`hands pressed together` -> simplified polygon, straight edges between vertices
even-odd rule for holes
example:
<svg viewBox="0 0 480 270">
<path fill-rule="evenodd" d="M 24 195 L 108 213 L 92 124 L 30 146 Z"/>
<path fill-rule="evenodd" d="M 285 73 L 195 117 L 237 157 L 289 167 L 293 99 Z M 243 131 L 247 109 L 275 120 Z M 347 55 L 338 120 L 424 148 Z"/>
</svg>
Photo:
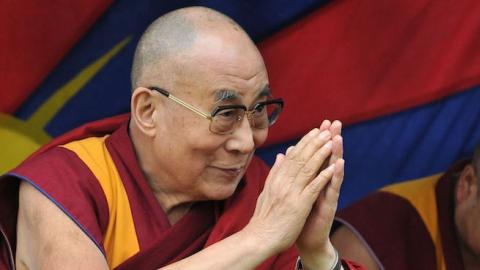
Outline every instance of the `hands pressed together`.
<svg viewBox="0 0 480 270">
<path fill-rule="evenodd" d="M 320 127 L 312 130 L 307 134 L 294 146 L 288 148 L 285 154 L 278 154 L 275 162 L 267 178 L 263 192 L 259 196 L 254 214 L 246 228 L 251 233 L 260 238 L 270 250 L 271 254 L 276 254 L 296 244 L 304 266 L 308 269 L 330 269 L 334 260 L 335 252 L 329 238 L 329 234 L 337 207 L 338 197 L 344 174 L 343 145 L 341 134 L 341 123 L 337 121 L 332 122 L 325 120 Z"/>
<path fill-rule="evenodd" d="M 325 120 L 320 127 L 312 130 L 300 140 L 297 145 L 289 148 L 285 154 L 278 154 L 275 162 L 266 180 L 264 188 L 257 201 L 256 207 L 252 218 L 244 229 L 212 245 L 193 255 L 161 269 L 254 269 L 268 258 L 285 250 L 295 244 L 299 252 L 304 269 L 313 270 L 331 269 L 335 263 L 336 255 L 329 238 L 330 231 L 336 210 L 340 187 L 343 181 L 344 169 L 343 150 L 341 132 L 341 123 L 337 121 L 332 122 Z"/>
</svg>

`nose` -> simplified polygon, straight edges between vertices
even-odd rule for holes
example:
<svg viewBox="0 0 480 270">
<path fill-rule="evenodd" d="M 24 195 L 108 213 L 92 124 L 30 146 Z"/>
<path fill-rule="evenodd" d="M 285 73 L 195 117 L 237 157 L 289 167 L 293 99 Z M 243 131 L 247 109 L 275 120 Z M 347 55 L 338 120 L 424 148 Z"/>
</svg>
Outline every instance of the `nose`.
<svg viewBox="0 0 480 270">
<path fill-rule="evenodd" d="M 239 152 L 243 154 L 247 154 L 251 152 L 255 149 L 254 133 L 249 121 L 248 117 L 243 117 L 240 124 L 234 131 L 229 139 L 226 144 L 227 151 L 234 151 Z"/>
</svg>

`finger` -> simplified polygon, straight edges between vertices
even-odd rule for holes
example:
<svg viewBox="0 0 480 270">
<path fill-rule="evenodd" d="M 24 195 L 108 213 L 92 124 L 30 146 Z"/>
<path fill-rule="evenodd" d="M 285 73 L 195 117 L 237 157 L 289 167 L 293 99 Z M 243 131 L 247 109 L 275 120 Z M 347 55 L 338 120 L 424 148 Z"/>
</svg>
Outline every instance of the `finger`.
<svg viewBox="0 0 480 270">
<path fill-rule="evenodd" d="M 288 166 L 290 171 L 289 176 L 296 176 L 301 168 L 305 167 L 305 166 L 316 152 L 320 149 L 327 143 L 331 141 L 331 135 L 329 130 L 325 130 L 317 135 L 310 135 L 309 138 L 305 139 L 300 146 L 298 145 L 293 148 L 286 156 L 286 160 L 289 161 L 290 166 Z M 295 168 L 289 168 L 293 166 Z M 328 151 L 331 152 L 330 148 Z M 331 144 L 329 147 L 331 148 Z"/>
<path fill-rule="evenodd" d="M 316 178 L 311 181 L 304 191 L 308 193 L 311 197 L 312 201 L 312 205 L 317 199 L 319 194 L 332 179 L 335 169 L 336 164 L 332 164 L 325 169 L 320 172 Z"/>
<path fill-rule="evenodd" d="M 295 181 L 298 182 L 302 189 L 310 182 L 316 177 L 321 167 L 329 157 L 331 155 L 332 147 L 332 141 L 328 141 L 328 142 L 324 144 L 321 148 L 316 151 L 311 158 L 300 170 L 297 176 Z"/>
<path fill-rule="evenodd" d="M 274 163 L 270 170 L 269 177 L 267 180 L 268 182 L 268 179 L 274 176 L 278 173 L 279 169 L 285 158 L 286 157 L 282 154 L 280 153 L 276 155 L 276 158 Z"/>
<path fill-rule="evenodd" d="M 295 146 L 289 146 L 286 151 L 286 155 L 288 155 L 294 147 Z"/>
<path fill-rule="evenodd" d="M 324 120 L 320 126 L 319 130 L 322 131 L 330 129 L 331 123 L 329 120 Z"/>
<path fill-rule="evenodd" d="M 340 121 L 336 120 L 330 125 L 330 128 L 329 128 L 332 134 L 332 137 L 335 137 L 337 135 L 341 135 L 342 125 L 342 123 Z"/>
<path fill-rule="evenodd" d="M 332 140 L 333 143 L 332 148 L 332 155 L 329 161 L 329 165 L 330 165 L 334 163 L 341 158 L 343 158 L 343 139 L 340 135 L 336 135 Z"/>
<path fill-rule="evenodd" d="M 310 130 L 305 136 L 304 135 L 301 139 L 295 146 L 296 147 L 292 148 L 286 156 L 289 158 L 294 157 L 300 153 L 302 153 L 304 148 L 308 145 L 309 145 L 310 141 L 316 137 L 320 134 L 320 130 L 317 128 Z"/>
<path fill-rule="evenodd" d="M 333 174 L 331 183 L 326 191 L 325 197 L 325 201 L 335 209 L 338 202 L 338 198 L 340 193 L 341 186 L 343 182 L 344 176 L 344 167 L 345 161 L 341 157 L 335 164 L 335 170 Z"/>
<path fill-rule="evenodd" d="M 340 139 L 338 139 L 334 140 L 334 144 L 332 152 L 332 156 L 329 161 L 328 165 L 335 163 L 338 159 L 343 157 L 343 142 L 341 137 Z M 340 121 L 336 120 L 331 124 L 329 131 L 330 130 L 332 134 L 332 138 L 334 138 L 338 136 L 341 136 L 342 123 Z"/>
<path fill-rule="evenodd" d="M 334 164 L 335 168 L 332 177 L 331 181 L 325 184 L 322 188 L 318 194 L 317 199 L 314 204 L 312 211 L 319 211 L 322 209 L 324 217 L 328 220 L 333 220 L 333 218 L 337 209 L 341 185 L 343 181 L 344 177 L 344 165 L 345 161 L 342 159 L 340 159 Z"/>
</svg>

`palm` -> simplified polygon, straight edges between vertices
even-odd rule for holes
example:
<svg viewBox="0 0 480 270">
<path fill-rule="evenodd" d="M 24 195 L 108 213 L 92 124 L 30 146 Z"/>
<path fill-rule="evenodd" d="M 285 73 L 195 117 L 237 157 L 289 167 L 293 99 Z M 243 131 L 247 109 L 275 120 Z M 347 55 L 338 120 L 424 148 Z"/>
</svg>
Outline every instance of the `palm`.
<svg viewBox="0 0 480 270">
<path fill-rule="evenodd" d="M 343 180 L 343 170 L 344 172 L 342 139 L 340 135 L 341 129 L 341 125 L 338 121 L 331 124 L 327 121 L 325 121 L 320 128 L 320 130 L 330 129 L 333 138 L 333 144 L 332 155 L 326 166 L 335 163 L 335 173 L 330 183 L 322 190 L 313 206 L 309 216 L 297 241 L 297 245 L 300 250 L 316 250 L 325 248 L 329 243 L 329 235 L 333 220 L 336 211 L 338 198 L 341 184 Z"/>
</svg>

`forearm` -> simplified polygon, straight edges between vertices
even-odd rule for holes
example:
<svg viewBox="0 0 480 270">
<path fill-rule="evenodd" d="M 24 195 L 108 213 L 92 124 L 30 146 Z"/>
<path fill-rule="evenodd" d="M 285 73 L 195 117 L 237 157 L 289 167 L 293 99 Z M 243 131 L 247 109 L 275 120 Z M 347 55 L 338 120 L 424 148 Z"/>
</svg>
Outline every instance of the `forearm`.
<svg viewBox="0 0 480 270">
<path fill-rule="evenodd" d="M 191 256 L 168 266 L 161 268 L 163 270 L 174 270 L 185 269 L 204 270 L 219 269 L 240 270 L 253 269 L 274 254 L 274 250 L 263 243 L 258 237 L 257 237 L 245 229 L 228 237 L 223 240 L 212 245 Z"/>
</svg>

